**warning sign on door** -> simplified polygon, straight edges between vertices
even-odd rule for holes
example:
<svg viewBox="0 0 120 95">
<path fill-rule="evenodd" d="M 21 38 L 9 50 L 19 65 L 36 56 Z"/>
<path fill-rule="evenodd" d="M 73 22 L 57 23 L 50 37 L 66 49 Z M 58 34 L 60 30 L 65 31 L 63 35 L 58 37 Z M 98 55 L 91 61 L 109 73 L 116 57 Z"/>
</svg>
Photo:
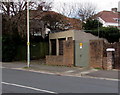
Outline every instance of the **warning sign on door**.
<svg viewBox="0 0 120 95">
<path fill-rule="evenodd" d="M 83 45 L 83 43 L 78 44 L 80 45 L 80 49 L 82 49 Z"/>
</svg>

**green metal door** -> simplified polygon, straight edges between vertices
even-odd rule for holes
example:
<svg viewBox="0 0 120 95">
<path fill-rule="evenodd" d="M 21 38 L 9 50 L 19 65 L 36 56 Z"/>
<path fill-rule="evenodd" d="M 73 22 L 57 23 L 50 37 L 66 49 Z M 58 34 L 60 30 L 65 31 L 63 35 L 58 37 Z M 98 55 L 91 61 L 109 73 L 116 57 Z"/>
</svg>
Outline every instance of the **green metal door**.
<svg viewBox="0 0 120 95">
<path fill-rule="evenodd" d="M 85 42 L 75 42 L 75 66 L 86 67 L 88 66 L 89 62 L 89 43 Z"/>
</svg>

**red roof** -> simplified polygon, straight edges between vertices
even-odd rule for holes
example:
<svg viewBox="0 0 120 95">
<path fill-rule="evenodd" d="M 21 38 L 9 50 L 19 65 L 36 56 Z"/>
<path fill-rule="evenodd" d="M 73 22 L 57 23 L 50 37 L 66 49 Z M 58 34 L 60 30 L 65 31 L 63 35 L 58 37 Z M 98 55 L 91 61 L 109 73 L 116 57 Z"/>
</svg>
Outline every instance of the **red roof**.
<svg viewBox="0 0 120 95">
<path fill-rule="evenodd" d="M 117 18 L 118 20 L 118 12 L 106 11 L 101 11 L 103 12 L 99 12 L 95 17 L 100 17 L 101 18 L 106 22 L 114 23 L 118 23 L 115 19 Z"/>
</svg>

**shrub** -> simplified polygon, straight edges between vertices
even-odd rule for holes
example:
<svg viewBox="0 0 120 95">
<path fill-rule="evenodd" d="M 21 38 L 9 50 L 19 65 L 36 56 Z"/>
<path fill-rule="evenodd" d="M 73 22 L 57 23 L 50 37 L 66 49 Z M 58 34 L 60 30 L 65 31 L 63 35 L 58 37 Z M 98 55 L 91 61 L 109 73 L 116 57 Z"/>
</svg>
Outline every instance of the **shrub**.
<svg viewBox="0 0 120 95">
<path fill-rule="evenodd" d="M 5 61 L 9 62 L 7 61 L 12 61 L 15 55 L 16 49 L 15 43 L 14 42 L 10 36 L 6 35 L 5 34 L 2 38 L 2 61 L 5 62 L 3 61 L 7 62 Z"/>
<path fill-rule="evenodd" d="M 85 22 L 83 26 L 85 30 L 85 32 L 90 33 L 96 36 L 99 36 L 100 38 L 104 38 L 108 40 L 108 42 L 112 43 L 117 42 L 119 41 L 120 37 L 120 33 L 118 28 L 116 27 L 102 27 L 102 23 L 98 22 L 98 20 L 90 20 L 90 19 L 86 21 L 86 24 Z M 98 27 L 99 29 L 99 34 L 98 31 Z"/>
<path fill-rule="evenodd" d="M 100 33 L 100 37 L 105 38 L 109 41 L 108 42 L 112 43 L 117 42 L 119 41 L 120 35 L 119 29 L 115 27 L 102 27 L 101 29 L 100 27 L 99 35 Z"/>
<path fill-rule="evenodd" d="M 90 19 L 86 21 L 87 22 L 83 24 L 84 29 L 87 30 L 93 30 L 97 28 L 98 28 L 98 23 L 100 28 L 101 26 L 102 28 L 102 23 L 101 23 L 97 20 L 90 20 Z"/>
<path fill-rule="evenodd" d="M 13 61 L 16 54 L 18 45 L 20 44 L 20 40 L 21 40 L 19 35 L 16 33 L 12 34 L 6 34 L 2 36 L 2 61 L 4 62 L 8 62 Z"/>
</svg>

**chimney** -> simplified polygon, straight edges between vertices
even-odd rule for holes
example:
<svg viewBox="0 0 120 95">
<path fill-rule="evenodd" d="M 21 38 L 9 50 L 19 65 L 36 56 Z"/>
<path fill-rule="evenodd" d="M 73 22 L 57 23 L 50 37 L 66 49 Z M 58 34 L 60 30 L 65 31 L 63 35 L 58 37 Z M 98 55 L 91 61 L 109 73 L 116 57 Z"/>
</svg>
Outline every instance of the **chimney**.
<svg viewBox="0 0 120 95">
<path fill-rule="evenodd" d="M 111 11 L 115 13 L 116 11 L 117 13 L 117 8 L 112 8 Z"/>
</svg>

